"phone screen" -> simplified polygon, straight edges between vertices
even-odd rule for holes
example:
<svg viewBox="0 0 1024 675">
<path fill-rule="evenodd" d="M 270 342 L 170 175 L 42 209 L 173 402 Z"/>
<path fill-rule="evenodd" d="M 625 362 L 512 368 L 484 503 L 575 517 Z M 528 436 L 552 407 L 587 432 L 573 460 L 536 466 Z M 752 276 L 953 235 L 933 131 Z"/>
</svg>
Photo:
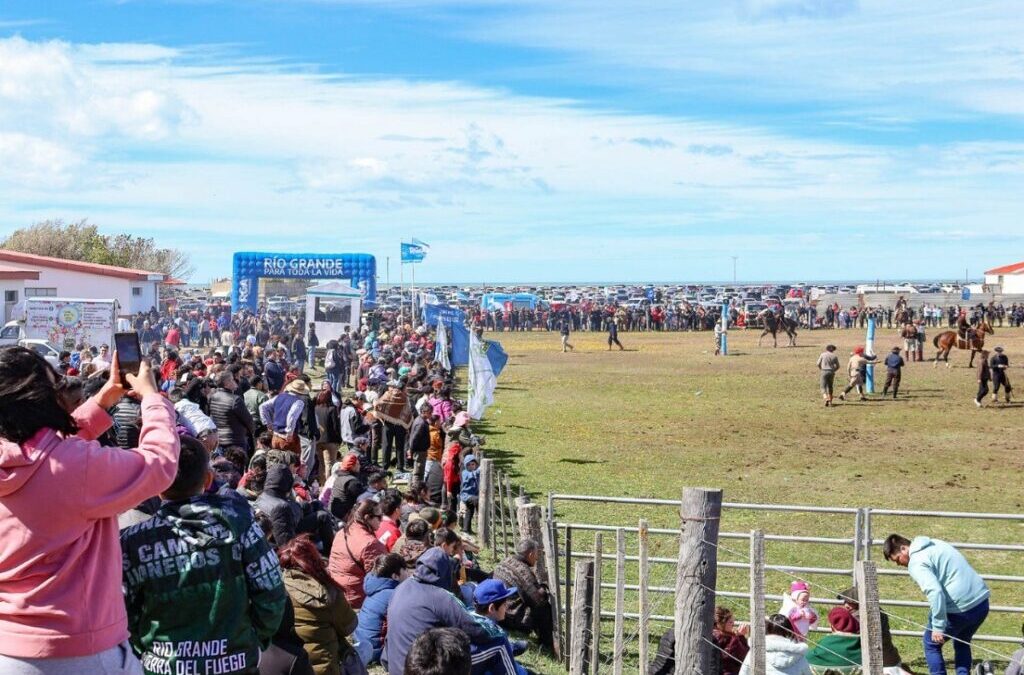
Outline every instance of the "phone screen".
<svg viewBox="0 0 1024 675">
<path fill-rule="evenodd" d="M 123 384 L 128 385 L 124 377 L 127 372 L 137 376 L 141 365 L 141 349 L 137 333 L 133 332 L 128 332 L 124 333 L 115 333 L 114 338 L 119 364 L 119 370 Z"/>
</svg>

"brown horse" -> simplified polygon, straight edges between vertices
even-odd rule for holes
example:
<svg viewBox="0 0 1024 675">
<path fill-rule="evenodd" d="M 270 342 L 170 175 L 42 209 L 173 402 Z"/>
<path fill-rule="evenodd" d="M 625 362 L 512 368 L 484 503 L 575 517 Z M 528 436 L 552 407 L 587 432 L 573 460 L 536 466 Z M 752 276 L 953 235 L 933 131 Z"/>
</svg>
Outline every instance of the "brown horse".
<svg viewBox="0 0 1024 675">
<path fill-rule="evenodd" d="M 936 367 L 941 357 L 946 363 L 949 368 L 949 353 L 954 347 L 964 350 L 970 349 L 971 353 L 969 367 L 973 367 L 973 360 L 976 353 L 980 353 L 983 349 L 985 340 L 985 333 L 994 334 L 994 330 L 987 320 L 983 320 L 975 328 L 973 336 L 969 339 L 961 336 L 955 331 L 945 331 L 937 334 L 933 339 L 933 345 L 938 349 L 933 365 Z"/>
</svg>

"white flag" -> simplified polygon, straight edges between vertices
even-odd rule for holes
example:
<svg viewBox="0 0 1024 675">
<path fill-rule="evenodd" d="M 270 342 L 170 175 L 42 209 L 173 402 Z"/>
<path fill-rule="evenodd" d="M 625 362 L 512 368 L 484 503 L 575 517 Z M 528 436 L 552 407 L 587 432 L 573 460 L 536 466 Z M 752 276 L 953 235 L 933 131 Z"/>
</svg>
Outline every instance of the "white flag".
<svg viewBox="0 0 1024 675">
<path fill-rule="evenodd" d="M 442 366 L 445 370 L 450 372 L 452 369 L 449 355 L 447 331 L 444 321 L 439 318 L 438 320 L 436 333 L 435 358 Z"/>
<path fill-rule="evenodd" d="M 487 343 L 479 339 L 473 330 L 470 334 L 468 371 L 469 375 L 469 397 L 467 411 L 473 419 L 481 419 L 487 407 L 493 403 L 493 395 L 496 388 L 497 380 L 489 360 L 486 355 Z"/>
</svg>

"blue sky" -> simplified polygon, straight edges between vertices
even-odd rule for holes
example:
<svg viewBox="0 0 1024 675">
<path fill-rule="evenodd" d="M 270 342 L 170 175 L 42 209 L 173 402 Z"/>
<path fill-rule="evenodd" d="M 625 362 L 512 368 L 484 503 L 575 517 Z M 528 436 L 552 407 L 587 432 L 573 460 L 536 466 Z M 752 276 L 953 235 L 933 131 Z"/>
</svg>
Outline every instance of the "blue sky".
<svg viewBox="0 0 1024 675">
<path fill-rule="evenodd" d="M 228 274 L 233 250 L 369 252 L 397 278 L 398 242 L 414 235 L 433 245 L 416 278 L 425 281 L 721 280 L 730 277 L 735 254 L 741 280 L 953 277 L 1024 258 L 1024 16 L 1013 1 L 978 2 L 947 8 L 922 0 L 724 0 L 720 2 L 571 0 L 86 0 L 74 2 L 7 0 L 0 5 L 0 229 L 5 232 L 43 218 L 90 219 L 109 232 L 135 232 L 190 252 L 200 281 Z"/>
</svg>

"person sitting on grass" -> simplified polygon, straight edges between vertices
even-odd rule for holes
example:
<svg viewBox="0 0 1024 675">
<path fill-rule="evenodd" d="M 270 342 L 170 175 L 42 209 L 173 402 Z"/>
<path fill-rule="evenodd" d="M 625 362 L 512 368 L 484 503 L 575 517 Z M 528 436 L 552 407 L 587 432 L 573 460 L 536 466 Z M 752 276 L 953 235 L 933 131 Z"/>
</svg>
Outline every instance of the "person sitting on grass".
<svg viewBox="0 0 1024 675">
<path fill-rule="evenodd" d="M 413 642 L 404 663 L 404 668 L 398 668 L 398 672 L 402 672 L 406 675 L 471 675 L 471 666 L 470 641 L 467 635 L 461 630 L 449 628 L 437 628 L 426 631 Z"/>
<path fill-rule="evenodd" d="M 766 675 L 813 675 L 806 657 L 808 645 L 797 637 L 788 618 L 781 614 L 776 614 L 769 617 L 766 622 L 765 631 L 766 665 Z M 740 675 L 751 675 L 751 656 L 749 652 L 740 671 Z"/>
<path fill-rule="evenodd" d="M 517 546 L 516 554 L 505 559 L 494 570 L 493 577 L 502 581 L 511 587 L 516 587 L 519 592 L 518 598 L 511 599 L 504 626 L 509 629 L 535 632 L 541 645 L 549 649 L 553 649 L 553 620 L 551 606 L 547 587 L 540 583 L 535 570 L 540 554 L 540 546 L 535 540 L 527 538 L 520 541 Z"/>
<path fill-rule="evenodd" d="M 267 644 L 282 623 L 287 597 L 278 560 L 249 511 L 238 508 L 237 500 L 217 494 L 203 494 L 212 480 L 208 452 L 199 441 L 182 436 L 176 480 L 160 495 L 165 501 L 152 519 L 121 531 L 124 593 L 133 650 L 140 656 L 145 672 L 250 673 L 259 665 L 261 644 Z"/>
<path fill-rule="evenodd" d="M 508 600 L 518 595 L 518 589 L 508 587 L 498 579 L 487 579 L 477 586 L 473 593 L 473 601 L 476 615 L 492 623 L 495 629 L 500 631 L 500 636 L 489 644 L 471 645 L 473 675 L 529 675 L 530 671 L 515 661 L 515 656 L 524 652 L 527 646 L 525 641 L 510 642 L 507 634 L 497 626 L 505 617 L 508 607 Z"/>
<path fill-rule="evenodd" d="M 832 632 L 819 640 L 817 644 L 806 655 L 814 675 L 860 675 L 862 662 L 859 621 L 846 606 L 833 607 L 827 617 Z"/>
<path fill-rule="evenodd" d="M 745 624 L 737 626 L 733 612 L 727 608 L 719 606 L 715 611 L 715 620 L 711 638 L 721 651 L 721 675 L 737 675 L 744 659 L 749 651 L 749 645 L 746 637 L 749 631 L 749 625 Z"/>
<path fill-rule="evenodd" d="M 366 596 L 358 615 L 358 625 L 354 634 L 357 652 L 363 664 L 367 666 L 380 662 L 383 647 L 387 613 L 391 598 L 399 584 L 411 575 L 412 569 L 401 555 L 393 552 L 378 558 L 369 574 L 364 579 L 363 587 Z"/>
</svg>

